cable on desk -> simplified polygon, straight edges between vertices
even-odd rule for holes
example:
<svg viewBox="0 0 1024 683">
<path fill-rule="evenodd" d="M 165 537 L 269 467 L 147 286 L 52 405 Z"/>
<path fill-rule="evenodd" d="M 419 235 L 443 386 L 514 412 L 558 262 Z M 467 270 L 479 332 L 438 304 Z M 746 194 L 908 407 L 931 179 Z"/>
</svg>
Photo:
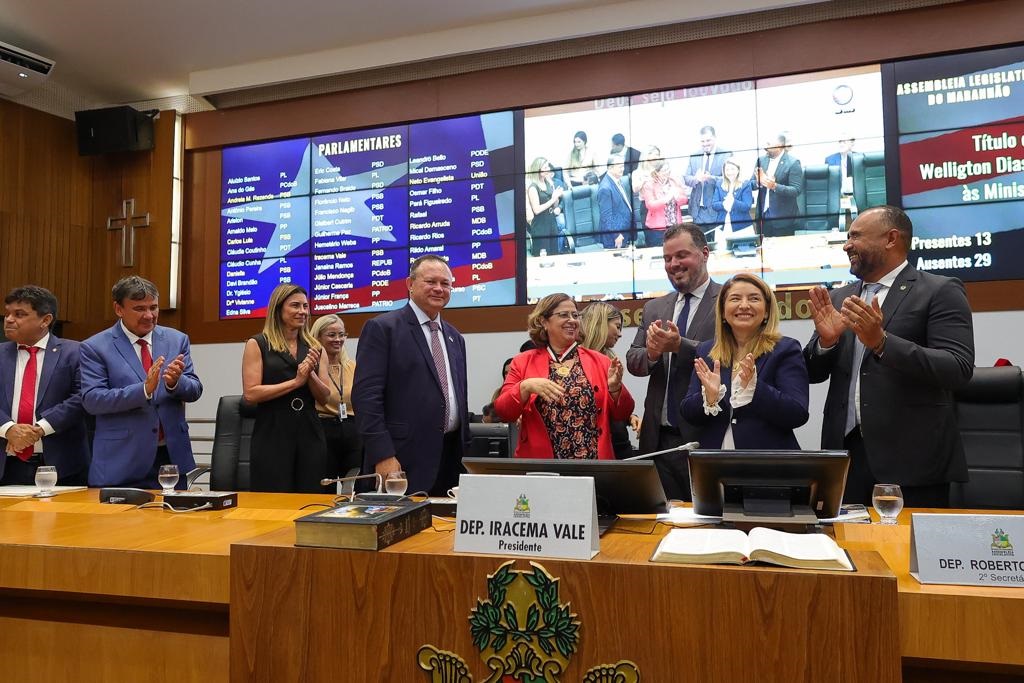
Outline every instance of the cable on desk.
<svg viewBox="0 0 1024 683">
<path fill-rule="evenodd" d="M 212 504 L 208 503 L 192 508 L 174 508 L 170 503 L 161 501 L 152 501 L 138 506 L 137 509 L 162 509 L 170 511 L 174 513 L 187 513 L 214 509 Z"/>
</svg>

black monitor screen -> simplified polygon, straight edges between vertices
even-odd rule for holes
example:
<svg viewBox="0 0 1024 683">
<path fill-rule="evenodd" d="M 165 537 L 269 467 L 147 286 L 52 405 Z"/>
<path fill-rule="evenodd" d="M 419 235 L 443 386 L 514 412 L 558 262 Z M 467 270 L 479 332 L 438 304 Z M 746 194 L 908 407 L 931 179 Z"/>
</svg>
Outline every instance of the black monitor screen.
<svg viewBox="0 0 1024 683">
<path fill-rule="evenodd" d="M 743 490 L 760 492 L 785 489 L 804 492 L 802 500 L 793 500 L 793 504 L 808 505 L 818 518 L 830 518 L 838 515 L 845 486 L 849 457 L 846 451 L 695 450 L 690 452 L 689 463 L 694 510 L 699 515 L 722 516 L 724 504 L 730 502 L 731 495 L 741 496 Z"/>
<path fill-rule="evenodd" d="M 470 438 L 470 445 L 468 453 L 469 457 L 487 457 L 508 458 L 510 451 L 510 427 L 508 423 L 490 423 L 474 422 L 469 424 Z"/>
<path fill-rule="evenodd" d="M 668 512 L 668 503 L 654 463 L 649 461 L 584 460 L 477 458 L 466 457 L 462 461 L 467 471 L 472 474 L 505 475 L 525 475 L 535 473 L 546 473 L 570 476 L 593 476 L 599 512 L 603 514 L 650 514 Z"/>
</svg>

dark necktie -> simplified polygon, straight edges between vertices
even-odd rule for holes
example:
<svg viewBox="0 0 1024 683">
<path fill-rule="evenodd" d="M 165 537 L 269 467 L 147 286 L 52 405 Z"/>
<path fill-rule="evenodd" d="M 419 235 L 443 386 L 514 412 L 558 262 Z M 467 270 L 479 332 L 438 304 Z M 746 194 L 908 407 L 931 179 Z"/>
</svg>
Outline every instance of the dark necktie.
<svg viewBox="0 0 1024 683">
<path fill-rule="evenodd" d="M 35 395 L 37 380 L 37 362 L 36 355 L 39 347 L 20 345 L 19 350 L 26 350 L 29 354 L 29 358 L 24 370 L 19 401 L 17 423 L 31 425 L 35 423 L 34 416 Z M 32 457 L 34 450 L 34 445 L 25 448 L 17 453 L 17 457 L 23 461 L 27 461 Z"/>
<path fill-rule="evenodd" d="M 442 430 L 446 432 L 449 422 L 450 412 L 447 373 L 442 344 L 439 332 L 439 322 L 431 320 L 427 322 L 431 332 L 431 351 L 443 396 L 444 396 L 444 404 Z"/>
<path fill-rule="evenodd" d="M 699 204 L 700 208 L 706 208 L 705 191 L 708 183 L 702 180 L 701 183 L 700 200 Z M 705 152 L 703 159 L 702 173 L 708 173 L 710 166 L 710 153 Z"/>
<path fill-rule="evenodd" d="M 681 382 L 676 380 L 678 373 L 678 368 L 670 366 L 669 372 L 666 412 L 669 424 L 674 427 L 678 427 L 681 398 Z M 685 336 L 692 297 L 692 293 L 685 293 L 684 298 L 684 303 L 676 322 L 680 337 Z M 678 362 L 678 355 L 673 361 L 673 366 Z"/>
<path fill-rule="evenodd" d="M 866 348 L 855 334 L 850 380 L 848 391 L 848 405 L 846 422 L 844 434 L 849 434 L 859 422 L 857 418 L 857 388 L 863 361 L 866 354 Z M 862 289 L 861 297 L 869 306 L 882 285 L 877 283 L 866 283 Z"/>
</svg>

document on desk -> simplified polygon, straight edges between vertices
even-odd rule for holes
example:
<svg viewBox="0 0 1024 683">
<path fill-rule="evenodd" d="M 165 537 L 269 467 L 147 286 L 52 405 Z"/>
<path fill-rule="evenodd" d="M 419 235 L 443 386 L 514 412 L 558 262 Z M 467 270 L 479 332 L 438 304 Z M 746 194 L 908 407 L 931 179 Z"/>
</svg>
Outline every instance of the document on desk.
<svg viewBox="0 0 1024 683">
<path fill-rule="evenodd" d="M 748 533 L 734 529 L 673 529 L 663 538 L 650 561 L 659 562 L 710 564 L 746 564 L 752 562 L 760 562 L 792 568 L 844 571 L 855 571 L 846 553 L 827 535 L 819 533 L 797 534 L 783 532 L 757 526 Z"/>
<path fill-rule="evenodd" d="M 40 487 L 28 485 L 11 485 L 7 486 L 0 486 L 0 497 L 32 497 L 38 495 L 41 491 Z M 87 490 L 86 486 L 55 486 L 51 488 L 53 494 L 57 495 L 74 491 Z"/>
<path fill-rule="evenodd" d="M 718 524 L 722 522 L 721 516 L 709 516 L 696 514 L 692 507 L 675 506 L 667 513 L 658 514 L 656 520 L 670 526 L 683 527 L 688 527 Z"/>
</svg>

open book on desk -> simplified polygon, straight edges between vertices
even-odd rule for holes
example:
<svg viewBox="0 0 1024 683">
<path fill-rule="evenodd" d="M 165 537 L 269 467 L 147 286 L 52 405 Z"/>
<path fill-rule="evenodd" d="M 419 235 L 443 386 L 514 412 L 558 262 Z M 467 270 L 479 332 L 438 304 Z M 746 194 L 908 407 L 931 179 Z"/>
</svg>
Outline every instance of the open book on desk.
<svg viewBox="0 0 1024 683">
<path fill-rule="evenodd" d="M 703 564 L 745 564 L 749 562 L 762 562 L 786 567 L 824 570 L 853 571 L 854 567 L 846 553 L 827 535 L 818 533 L 804 534 L 794 534 L 758 527 L 748 533 L 734 529 L 673 529 L 662 540 L 651 559 L 655 562 L 665 562 Z"/>
</svg>

